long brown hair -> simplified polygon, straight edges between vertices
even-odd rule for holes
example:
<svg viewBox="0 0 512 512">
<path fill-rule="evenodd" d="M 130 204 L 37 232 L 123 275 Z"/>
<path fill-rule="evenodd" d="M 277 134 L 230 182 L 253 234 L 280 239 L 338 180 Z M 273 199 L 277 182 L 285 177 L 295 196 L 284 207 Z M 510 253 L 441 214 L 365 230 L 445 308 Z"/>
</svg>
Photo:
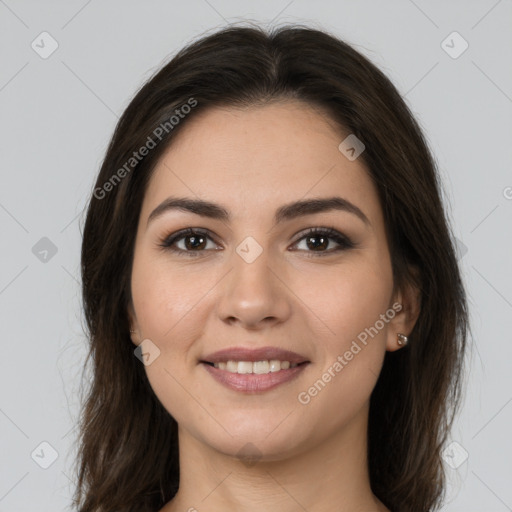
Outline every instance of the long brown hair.
<svg viewBox="0 0 512 512">
<path fill-rule="evenodd" d="M 441 199 L 441 185 L 433 157 L 417 122 L 391 82 L 370 61 L 346 43 L 323 31 L 297 25 L 266 30 L 256 26 L 232 26 L 208 35 L 188 45 L 142 86 L 122 115 L 111 140 L 89 201 L 83 236 L 81 262 L 84 310 L 91 347 L 86 363 L 92 362 L 92 381 L 81 413 L 77 469 L 78 480 L 74 503 L 81 512 L 155 512 L 174 496 L 179 484 L 177 423 L 155 396 L 129 337 L 128 307 L 131 303 L 131 272 L 137 224 L 146 187 L 159 158 L 188 119 L 212 106 L 244 106 L 292 98 L 323 109 L 334 123 L 363 141 L 366 147 L 361 157 L 378 191 L 388 234 L 395 286 L 399 288 L 413 282 L 420 289 L 421 309 L 407 348 L 386 354 L 382 371 L 371 397 L 368 432 L 368 461 L 372 491 L 393 512 L 424 512 L 438 509 L 443 498 L 445 483 L 441 451 L 460 403 L 464 351 L 469 328 L 466 297 L 457 262 L 454 240 Z M 132 156 L 143 146 L 150 147 L 149 139 L 154 143 L 145 155 Z"/>
</svg>

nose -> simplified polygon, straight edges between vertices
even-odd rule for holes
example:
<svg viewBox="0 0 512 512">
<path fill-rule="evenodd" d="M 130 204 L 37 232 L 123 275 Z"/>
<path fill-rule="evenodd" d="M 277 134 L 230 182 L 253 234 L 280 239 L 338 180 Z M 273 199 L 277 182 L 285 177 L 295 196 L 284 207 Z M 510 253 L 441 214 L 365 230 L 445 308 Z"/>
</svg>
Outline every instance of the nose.
<svg viewBox="0 0 512 512">
<path fill-rule="evenodd" d="M 245 329 L 256 330 L 261 329 L 284 322 L 289 318 L 291 310 L 291 293 L 285 284 L 285 280 L 279 271 L 267 256 L 268 251 L 264 250 L 255 260 L 249 263 L 234 252 L 231 260 L 232 268 L 221 284 L 220 295 L 217 306 L 217 314 L 222 321 L 230 325 L 238 324 Z"/>
</svg>

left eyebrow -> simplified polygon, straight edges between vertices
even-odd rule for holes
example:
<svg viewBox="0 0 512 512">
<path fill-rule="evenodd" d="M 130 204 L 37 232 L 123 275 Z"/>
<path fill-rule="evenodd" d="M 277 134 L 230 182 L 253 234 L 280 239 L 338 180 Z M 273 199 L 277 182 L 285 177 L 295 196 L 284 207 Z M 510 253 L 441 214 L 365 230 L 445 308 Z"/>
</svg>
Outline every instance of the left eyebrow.
<svg viewBox="0 0 512 512">
<path fill-rule="evenodd" d="M 334 196 L 335 197 L 311 199 L 293 202 L 282 206 L 275 211 L 274 222 L 276 224 L 303 216 L 334 210 L 344 211 L 355 215 L 367 225 L 371 226 L 370 221 L 360 208 L 342 197 Z M 172 210 L 178 210 L 190 212 L 198 215 L 227 222 L 230 222 L 230 215 L 227 209 L 215 203 L 199 199 L 174 197 L 170 197 L 165 200 L 152 211 L 148 218 L 147 225 L 153 220 L 160 216 L 165 212 Z"/>
<path fill-rule="evenodd" d="M 371 226 L 370 221 L 360 208 L 344 198 L 335 196 L 328 198 L 322 198 L 312 199 L 294 202 L 280 207 L 276 212 L 274 221 L 276 224 L 286 220 L 291 220 L 298 217 L 327 211 L 336 210 L 345 211 L 355 215 L 363 221 L 366 225 Z"/>
</svg>

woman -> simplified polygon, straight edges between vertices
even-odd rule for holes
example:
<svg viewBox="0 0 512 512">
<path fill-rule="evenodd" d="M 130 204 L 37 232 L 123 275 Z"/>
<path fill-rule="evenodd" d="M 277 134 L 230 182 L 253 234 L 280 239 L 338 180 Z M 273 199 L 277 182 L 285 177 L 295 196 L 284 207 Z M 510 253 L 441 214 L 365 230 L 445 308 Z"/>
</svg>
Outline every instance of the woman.
<svg viewBox="0 0 512 512">
<path fill-rule="evenodd" d="M 82 255 L 83 300 L 91 343 L 93 380 L 82 414 L 76 503 L 81 512 L 120 511 L 236 510 L 379 511 L 431 511 L 441 506 L 445 484 L 441 452 L 460 399 L 462 366 L 468 323 L 466 298 L 445 213 L 435 164 L 418 125 L 393 85 L 373 64 L 347 44 L 324 32 L 294 25 L 268 33 L 257 27 L 230 27 L 203 38 L 183 49 L 141 88 L 119 120 L 90 200 L 83 236 Z"/>
</svg>

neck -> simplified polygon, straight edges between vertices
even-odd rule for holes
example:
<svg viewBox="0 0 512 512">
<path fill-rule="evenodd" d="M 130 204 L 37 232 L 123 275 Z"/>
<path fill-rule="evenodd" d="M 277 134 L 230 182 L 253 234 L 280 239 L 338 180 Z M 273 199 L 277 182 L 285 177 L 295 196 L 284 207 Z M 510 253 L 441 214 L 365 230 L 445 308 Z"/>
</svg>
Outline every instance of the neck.
<svg viewBox="0 0 512 512">
<path fill-rule="evenodd" d="M 243 461 L 238 458 L 220 452 L 196 439 L 183 429 L 179 428 L 180 472 L 180 486 L 176 495 L 160 512 L 192 511 L 206 509 L 212 512 L 254 512 L 266 509 L 275 509 L 285 512 L 294 512 L 301 509 L 310 512 L 334 511 L 339 512 L 390 512 L 373 494 L 370 487 L 367 460 L 367 431 L 368 411 L 366 407 L 349 425 L 323 442 L 307 449 L 297 450 L 297 454 L 286 459 L 274 460 Z"/>
</svg>

